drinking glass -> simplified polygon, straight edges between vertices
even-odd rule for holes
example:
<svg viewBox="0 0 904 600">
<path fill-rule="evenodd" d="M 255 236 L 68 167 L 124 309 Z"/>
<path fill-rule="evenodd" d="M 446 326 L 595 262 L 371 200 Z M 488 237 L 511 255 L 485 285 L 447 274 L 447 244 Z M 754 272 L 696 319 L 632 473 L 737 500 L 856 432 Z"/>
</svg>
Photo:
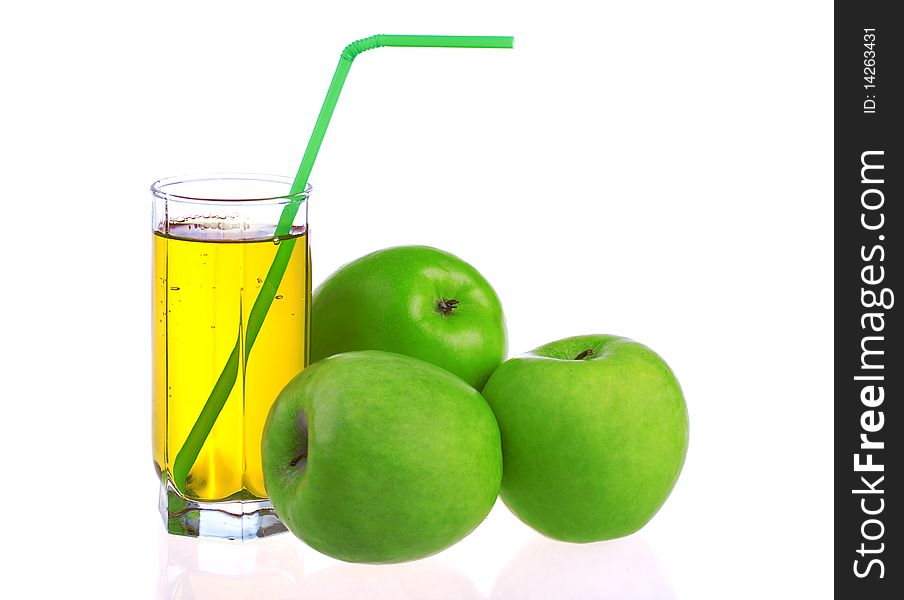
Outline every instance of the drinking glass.
<svg viewBox="0 0 904 600">
<path fill-rule="evenodd" d="M 311 284 L 307 213 L 310 189 L 291 195 L 291 178 L 243 173 L 220 174 L 162 179 L 153 184 L 153 458 L 160 481 L 160 511 L 168 532 L 180 535 L 248 539 L 285 531 L 268 500 L 262 474 L 261 438 L 268 411 L 282 387 L 307 365 Z M 269 271 L 278 254 L 289 263 L 282 277 Z M 297 210 L 291 223 L 278 224 L 290 202 Z"/>
</svg>

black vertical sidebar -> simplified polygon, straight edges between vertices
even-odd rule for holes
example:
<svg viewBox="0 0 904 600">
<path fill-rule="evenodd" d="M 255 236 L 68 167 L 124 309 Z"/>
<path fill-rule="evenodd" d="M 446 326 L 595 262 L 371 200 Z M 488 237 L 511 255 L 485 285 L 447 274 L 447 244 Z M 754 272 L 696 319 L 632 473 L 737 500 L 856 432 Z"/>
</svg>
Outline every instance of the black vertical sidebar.
<svg viewBox="0 0 904 600">
<path fill-rule="evenodd" d="M 875 599 L 904 599 L 904 468 L 904 359 L 900 350 L 904 333 L 904 261 L 900 260 L 904 231 L 904 160 L 901 123 L 904 101 L 901 92 L 904 67 L 901 50 L 904 39 L 904 21 L 890 13 L 898 4 L 844 0 L 835 4 L 834 47 L 834 100 L 835 146 L 834 151 L 835 313 L 834 386 L 835 446 L 835 549 L 834 572 L 836 592 L 840 598 Z"/>
</svg>

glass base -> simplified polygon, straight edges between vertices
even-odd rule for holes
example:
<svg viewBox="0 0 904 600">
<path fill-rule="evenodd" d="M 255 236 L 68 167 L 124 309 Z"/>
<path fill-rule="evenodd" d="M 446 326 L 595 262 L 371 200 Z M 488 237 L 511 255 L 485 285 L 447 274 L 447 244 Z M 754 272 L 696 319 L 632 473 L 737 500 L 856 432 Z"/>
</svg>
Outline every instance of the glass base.
<svg viewBox="0 0 904 600">
<path fill-rule="evenodd" d="M 284 532 L 286 528 L 276 515 L 269 500 L 201 502 L 185 498 L 177 491 L 171 481 L 167 478 L 160 488 L 159 508 L 166 530 L 171 534 L 186 536 L 238 540 L 256 539 Z"/>
</svg>

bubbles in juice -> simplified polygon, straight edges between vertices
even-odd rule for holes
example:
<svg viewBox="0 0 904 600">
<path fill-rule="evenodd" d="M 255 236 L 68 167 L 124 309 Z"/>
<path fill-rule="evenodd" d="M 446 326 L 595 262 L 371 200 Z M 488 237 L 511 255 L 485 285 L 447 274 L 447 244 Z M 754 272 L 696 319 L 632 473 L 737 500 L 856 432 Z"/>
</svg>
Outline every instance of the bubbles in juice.
<svg viewBox="0 0 904 600">
<path fill-rule="evenodd" d="M 187 497 L 201 501 L 265 498 L 260 451 L 262 430 L 270 407 L 283 386 L 306 365 L 310 291 L 310 270 L 307 233 L 302 226 L 277 239 L 265 236 L 263 231 L 225 219 L 199 216 L 169 226 L 166 233 L 154 232 L 153 349 L 153 454 L 158 473 L 168 473 L 239 338 L 242 342 L 240 357 L 245 355 L 244 332 L 252 307 L 280 244 L 294 244 L 290 261 L 246 364 L 240 364 L 237 382 L 186 480 Z"/>
</svg>

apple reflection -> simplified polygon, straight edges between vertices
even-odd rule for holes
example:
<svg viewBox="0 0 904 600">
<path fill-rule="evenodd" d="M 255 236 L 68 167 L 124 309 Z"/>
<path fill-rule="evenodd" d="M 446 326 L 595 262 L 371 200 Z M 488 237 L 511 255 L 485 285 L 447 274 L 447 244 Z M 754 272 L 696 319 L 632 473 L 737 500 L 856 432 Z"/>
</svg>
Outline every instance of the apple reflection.
<svg viewBox="0 0 904 600">
<path fill-rule="evenodd" d="M 339 564 L 314 574 L 305 580 L 303 598 L 321 600 L 485 600 L 470 579 L 458 571 L 436 560 L 428 559 L 413 562 L 391 565 L 371 565 Z"/>
<path fill-rule="evenodd" d="M 617 540 L 587 544 L 569 544 L 543 538 L 529 541 L 498 575 L 492 590 L 491 600 L 547 600 L 553 598 L 557 600 L 672 600 L 676 597 L 660 564 L 648 545 L 635 535 Z"/>
<path fill-rule="evenodd" d="M 229 600 L 246 599 L 279 600 L 300 599 L 309 600 L 448 600 L 485 600 L 470 579 L 460 572 L 434 558 L 393 565 L 362 565 L 329 561 L 328 566 L 305 576 L 303 569 L 304 555 L 313 551 L 290 535 L 280 535 L 265 539 L 246 542 L 234 542 L 177 536 L 161 533 L 160 570 L 157 600 Z M 326 557 L 316 557 L 322 562 Z"/>
</svg>

